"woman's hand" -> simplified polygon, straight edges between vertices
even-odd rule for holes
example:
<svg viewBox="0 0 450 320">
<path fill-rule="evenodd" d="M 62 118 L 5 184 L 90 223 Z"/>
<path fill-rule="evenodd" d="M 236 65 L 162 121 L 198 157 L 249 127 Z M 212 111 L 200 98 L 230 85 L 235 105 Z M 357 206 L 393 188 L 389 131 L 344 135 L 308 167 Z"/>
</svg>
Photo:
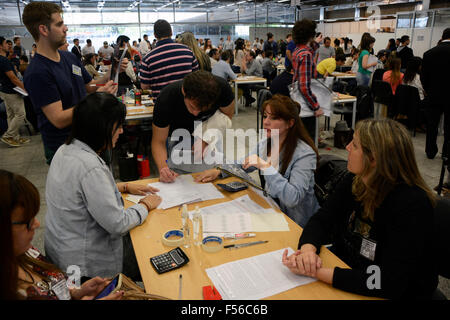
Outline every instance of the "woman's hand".
<svg viewBox="0 0 450 320">
<path fill-rule="evenodd" d="M 72 299 L 77 300 L 91 300 L 95 298 L 107 285 L 110 281 L 106 279 L 100 277 L 96 277 L 87 281 L 82 284 L 80 289 L 72 289 L 70 290 L 72 298 Z"/>
<path fill-rule="evenodd" d="M 204 183 L 213 181 L 219 176 L 220 172 L 220 170 L 216 169 L 208 169 L 210 170 L 206 170 L 200 173 L 194 177 L 195 182 L 199 183 L 200 182 Z"/>
<path fill-rule="evenodd" d="M 317 271 L 322 268 L 322 261 L 316 253 L 317 249 L 313 246 L 306 243 L 301 249 L 297 251 L 289 257 L 287 255 L 287 249 L 283 254 L 282 260 L 283 264 L 289 268 L 293 273 L 300 275 L 312 277 L 317 278 Z"/>
<path fill-rule="evenodd" d="M 255 167 L 263 170 L 269 168 L 271 164 L 265 161 L 260 158 L 255 154 L 253 155 L 251 155 L 245 159 L 242 165 L 242 167 L 245 171 L 246 170 L 250 167 Z"/>
<path fill-rule="evenodd" d="M 127 188 L 128 193 L 136 195 L 146 195 L 149 193 L 153 194 L 159 191 L 159 189 L 149 186 L 145 185 L 133 184 L 128 183 Z"/>
<path fill-rule="evenodd" d="M 315 117 L 319 117 L 323 115 L 324 113 L 323 109 L 321 108 L 317 109 L 315 112 L 314 110 L 314 115 Z"/>
<path fill-rule="evenodd" d="M 149 211 L 158 207 L 158 205 L 162 202 L 162 198 L 159 196 L 155 194 L 151 194 L 140 200 L 139 203 L 143 202 L 145 206 L 147 206 L 148 211 Z"/>
</svg>

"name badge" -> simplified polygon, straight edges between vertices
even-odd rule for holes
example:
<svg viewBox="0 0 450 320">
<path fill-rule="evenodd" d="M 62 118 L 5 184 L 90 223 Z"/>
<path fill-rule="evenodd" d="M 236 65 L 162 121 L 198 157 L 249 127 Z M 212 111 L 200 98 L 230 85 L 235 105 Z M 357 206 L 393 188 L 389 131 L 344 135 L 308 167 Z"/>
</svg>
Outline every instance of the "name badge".
<svg viewBox="0 0 450 320">
<path fill-rule="evenodd" d="M 63 279 L 53 284 L 52 285 L 51 289 L 58 298 L 60 300 L 71 300 L 71 297 L 70 292 L 65 279 Z"/>
<path fill-rule="evenodd" d="M 366 258 L 374 262 L 375 258 L 376 242 L 370 240 L 365 238 L 362 239 L 360 254 Z"/>
<path fill-rule="evenodd" d="M 81 69 L 79 66 L 73 65 L 72 66 L 72 70 L 73 74 L 77 75 L 81 77 L 82 76 Z"/>
</svg>

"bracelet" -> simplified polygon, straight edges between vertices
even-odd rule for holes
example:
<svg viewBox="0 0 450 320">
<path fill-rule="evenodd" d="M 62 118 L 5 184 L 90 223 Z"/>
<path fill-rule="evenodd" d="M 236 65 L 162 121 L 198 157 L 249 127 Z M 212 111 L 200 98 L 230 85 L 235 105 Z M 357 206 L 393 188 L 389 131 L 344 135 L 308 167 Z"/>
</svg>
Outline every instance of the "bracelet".
<svg viewBox="0 0 450 320">
<path fill-rule="evenodd" d="M 151 211 L 151 207 L 149 207 L 149 205 L 145 202 L 141 200 L 140 199 L 139 204 L 143 204 L 147 209 L 148 212 Z"/>
</svg>

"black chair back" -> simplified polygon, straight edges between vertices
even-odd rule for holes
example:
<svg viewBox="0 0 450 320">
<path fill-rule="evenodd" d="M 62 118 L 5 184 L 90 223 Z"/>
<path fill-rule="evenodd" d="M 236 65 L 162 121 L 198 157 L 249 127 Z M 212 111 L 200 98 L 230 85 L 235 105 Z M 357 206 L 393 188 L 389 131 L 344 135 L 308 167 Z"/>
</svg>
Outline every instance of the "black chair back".
<svg viewBox="0 0 450 320">
<path fill-rule="evenodd" d="M 420 99 L 419 92 L 417 88 L 409 85 L 400 84 L 396 89 L 395 100 L 395 113 L 402 115 L 407 116 L 407 125 L 410 130 L 414 130 L 416 126 L 419 109 Z"/>
<path fill-rule="evenodd" d="M 376 69 L 374 72 L 373 76 L 372 81 L 376 80 L 381 81 L 384 73 L 387 70 L 383 69 Z"/>
<path fill-rule="evenodd" d="M 436 258 L 438 261 L 438 274 L 450 280 L 450 212 L 450 200 L 442 198 L 437 201 L 437 204 L 434 210 L 434 222 L 436 241 Z"/>
<path fill-rule="evenodd" d="M 394 101 L 394 96 L 392 93 L 392 89 L 390 84 L 386 82 L 378 80 L 374 80 L 372 83 L 372 91 L 375 104 L 376 103 L 383 104 L 387 106 L 388 108 L 388 117 L 392 118 L 395 113 L 392 111 L 395 110 Z"/>
</svg>

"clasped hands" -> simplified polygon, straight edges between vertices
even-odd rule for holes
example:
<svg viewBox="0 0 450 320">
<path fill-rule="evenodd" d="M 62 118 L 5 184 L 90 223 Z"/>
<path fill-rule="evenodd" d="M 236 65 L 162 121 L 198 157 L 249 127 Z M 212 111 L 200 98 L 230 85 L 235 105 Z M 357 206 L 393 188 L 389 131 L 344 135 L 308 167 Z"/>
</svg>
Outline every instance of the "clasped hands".
<svg viewBox="0 0 450 320">
<path fill-rule="evenodd" d="M 282 259 L 282 263 L 292 272 L 299 275 L 317 278 L 317 274 L 318 270 L 322 268 L 322 261 L 320 257 L 316 254 L 316 248 L 310 244 L 306 244 L 302 246 L 301 250 L 298 250 L 289 257 L 287 248 L 283 253 Z"/>
</svg>

